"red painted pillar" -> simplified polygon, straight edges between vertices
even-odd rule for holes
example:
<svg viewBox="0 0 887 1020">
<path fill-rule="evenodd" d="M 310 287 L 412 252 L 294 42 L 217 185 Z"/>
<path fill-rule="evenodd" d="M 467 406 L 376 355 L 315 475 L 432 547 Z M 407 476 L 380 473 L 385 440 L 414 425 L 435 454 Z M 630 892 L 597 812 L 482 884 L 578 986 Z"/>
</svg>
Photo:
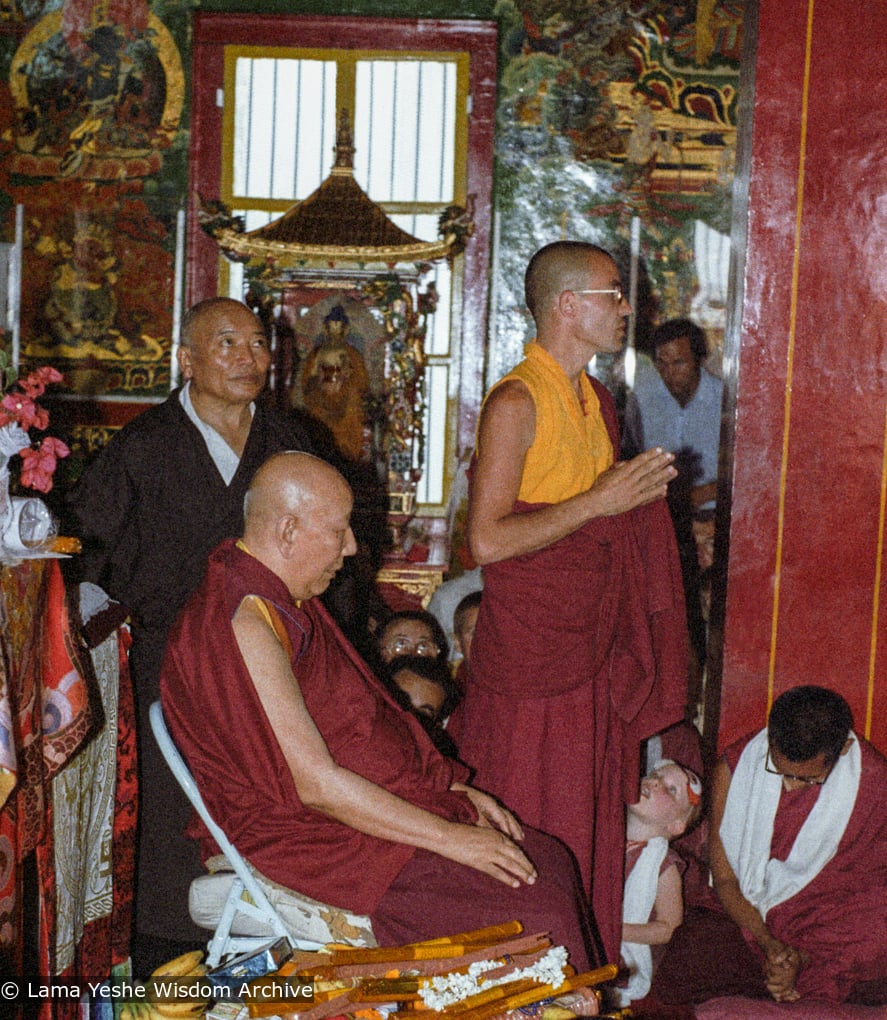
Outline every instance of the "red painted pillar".
<svg viewBox="0 0 887 1020">
<path fill-rule="evenodd" d="M 760 0 L 749 176 L 747 243 L 738 355 L 731 384 L 735 394 L 732 503 L 721 687 L 720 746 L 764 722 L 771 699 L 796 683 L 820 683 L 840 690 L 853 707 L 857 730 L 887 752 L 887 580 L 885 510 L 887 487 L 887 144 L 887 76 L 870 49 L 873 40 L 887 39 L 887 4 L 856 5 L 824 0 Z"/>
</svg>

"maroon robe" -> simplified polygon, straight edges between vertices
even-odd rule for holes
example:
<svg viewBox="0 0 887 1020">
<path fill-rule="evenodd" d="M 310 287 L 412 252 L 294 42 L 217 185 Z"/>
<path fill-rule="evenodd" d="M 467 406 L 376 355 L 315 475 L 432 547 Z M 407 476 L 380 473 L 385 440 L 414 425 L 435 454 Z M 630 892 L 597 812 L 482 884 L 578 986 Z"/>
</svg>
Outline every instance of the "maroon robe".
<svg viewBox="0 0 887 1020">
<path fill-rule="evenodd" d="M 887 760 L 864 739 L 859 739 L 862 756 L 862 775 L 854 809 L 834 857 L 810 883 L 790 899 L 770 909 L 766 919 L 768 929 L 777 938 L 810 954 L 811 961 L 800 973 L 796 987 L 803 998 L 845 1001 L 855 983 L 887 978 Z M 794 791 L 783 790 L 774 824 L 771 858 L 786 860 L 797 835 L 818 797 L 824 794 L 828 787 L 808 787 Z M 732 772 L 746 740 L 728 749 L 726 756 Z"/>
<path fill-rule="evenodd" d="M 810 963 L 801 970 L 796 986 L 803 1000 L 854 1001 L 887 1004 L 887 771 L 887 760 L 866 741 L 861 738 L 862 772 L 855 806 L 834 857 L 804 889 L 769 911 L 765 923 L 775 937 L 810 954 Z M 725 995 L 767 996 L 763 983 L 763 957 L 750 938 L 748 943 L 712 894 L 709 901 L 692 910 L 674 936 L 656 976 L 655 989 L 663 1002 L 698 1002 Z M 782 792 L 774 824 L 771 857 L 785 860 L 803 823 L 825 786 Z M 724 755 L 732 771 L 750 736 L 729 747 Z"/>
<path fill-rule="evenodd" d="M 452 783 L 468 777 L 464 767 L 439 755 L 413 715 L 401 711 L 344 638 L 318 599 L 296 606 L 280 579 L 230 540 L 222 543 L 209 559 L 206 579 L 186 606 L 170 636 L 160 685 L 170 732 L 187 761 L 209 809 L 231 840 L 259 871 L 280 884 L 332 904 L 367 914 L 413 853 L 411 847 L 370 836 L 301 804 L 289 769 L 239 651 L 230 621 L 245 595 L 258 594 L 276 606 L 293 646 L 293 666 L 308 710 L 338 764 L 360 774 L 401 797 L 449 819 L 470 822 L 477 816 L 466 795 L 449 791 Z M 204 859 L 217 851 L 204 829 Z"/>
<path fill-rule="evenodd" d="M 206 577 L 179 617 L 171 633 L 161 679 L 162 700 L 171 733 L 187 761 L 208 808 L 240 852 L 262 873 L 282 885 L 334 905 L 370 915 L 380 942 L 431 937 L 518 918 L 535 930 L 548 930 L 570 950 L 571 959 L 580 970 L 588 966 L 586 906 L 573 865 L 553 840 L 538 832 L 527 835 L 540 876 L 536 884 L 513 890 L 485 874 L 413 847 L 365 834 L 301 804 L 289 769 L 239 651 L 230 622 L 244 597 L 254 593 L 275 606 L 293 647 L 292 666 L 308 710 L 337 763 L 418 806 L 455 822 L 474 823 L 477 814 L 467 795 L 449 788 L 469 775 L 466 767 L 439 754 L 414 714 L 402 710 L 358 656 L 317 598 L 296 605 L 280 579 L 229 539 L 210 555 Z M 217 850 L 201 825 L 205 859 Z"/>
<path fill-rule="evenodd" d="M 609 959 L 618 961 L 621 927 L 625 805 L 639 799 L 640 742 L 683 718 L 687 693 L 687 637 L 682 579 L 672 525 L 664 499 L 621 515 L 596 519 L 545 549 L 485 566 L 483 596 L 471 651 L 471 682 L 465 697 L 459 739 L 460 758 L 475 769 L 474 784 L 505 801 L 524 822 L 561 838 L 575 853 Z M 619 448 L 613 401 L 599 384 L 595 387 L 615 450 Z M 537 505 L 515 504 L 515 513 L 535 509 Z"/>
</svg>

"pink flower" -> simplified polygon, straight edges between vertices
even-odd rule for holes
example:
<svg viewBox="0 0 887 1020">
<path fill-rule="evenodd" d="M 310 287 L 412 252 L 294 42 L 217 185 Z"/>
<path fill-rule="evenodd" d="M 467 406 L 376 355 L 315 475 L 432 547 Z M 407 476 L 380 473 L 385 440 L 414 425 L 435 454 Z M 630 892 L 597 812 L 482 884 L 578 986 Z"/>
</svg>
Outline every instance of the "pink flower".
<svg viewBox="0 0 887 1020">
<path fill-rule="evenodd" d="M 38 368 L 34 374 L 46 384 L 60 382 L 63 380 L 63 374 L 51 366 L 45 365 Z"/>
<path fill-rule="evenodd" d="M 19 452 L 22 460 L 21 483 L 25 486 L 44 492 L 48 492 L 53 488 L 52 477 L 57 465 L 57 460 L 69 455 L 70 451 L 66 444 L 54 437 L 46 437 L 38 447 L 26 448 Z"/>
<path fill-rule="evenodd" d="M 62 459 L 70 454 L 70 450 L 64 442 L 56 437 L 48 436 L 43 439 L 40 445 L 43 448 L 49 447 L 55 454 L 58 459 Z"/>
<path fill-rule="evenodd" d="M 0 402 L 0 406 L 25 429 L 33 427 L 43 430 L 48 426 L 49 422 L 48 412 L 37 406 L 34 401 L 22 393 L 12 393 L 6 395 Z"/>
<path fill-rule="evenodd" d="M 24 379 L 20 379 L 18 383 L 25 395 L 35 399 L 43 394 L 47 385 L 51 383 L 60 382 L 63 378 L 60 372 L 51 366 L 42 366 L 27 375 Z"/>
<path fill-rule="evenodd" d="M 37 400 L 44 392 L 48 384 L 62 381 L 63 375 L 50 365 L 38 367 L 13 385 L 0 400 L 0 428 L 2 435 L 0 450 L 4 465 L 7 458 L 19 453 L 22 463 L 20 478 L 22 485 L 47 492 L 53 488 L 52 478 L 58 459 L 69 455 L 70 451 L 65 443 L 53 437 L 47 437 L 32 446 L 28 431 L 31 427 L 43 431 L 49 426 L 49 413 L 38 405 Z M 0 370 L 0 380 L 6 376 Z"/>
<path fill-rule="evenodd" d="M 45 390 L 45 384 L 38 378 L 35 373 L 31 373 L 25 378 L 18 380 L 18 384 L 26 397 L 35 399 L 41 396 Z"/>
</svg>

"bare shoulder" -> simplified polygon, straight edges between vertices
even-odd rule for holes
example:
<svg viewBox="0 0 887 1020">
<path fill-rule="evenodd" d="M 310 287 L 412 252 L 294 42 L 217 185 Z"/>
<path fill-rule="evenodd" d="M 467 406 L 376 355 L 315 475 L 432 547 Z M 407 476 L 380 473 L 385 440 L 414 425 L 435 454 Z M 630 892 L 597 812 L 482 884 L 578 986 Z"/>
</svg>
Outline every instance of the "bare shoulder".
<svg viewBox="0 0 887 1020">
<path fill-rule="evenodd" d="M 234 633 L 242 652 L 246 657 L 267 647 L 279 644 L 265 610 L 259 597 L 247 595 L 240 603 L 231 621 Z"/>
<path fill-rule="evenodd" d="M 511 377 L 504 380 L 495 386 L 484 401 L 484 415 L 496 414 L 521 413 L 534 410 L 534 403 L 528 387 L 521 379 Z"/>
<path fill-rule="evenodd" d="M 499 383 L 490 393 L 484 403 L 481 414 L 479 431 L 481 438 L 479 453 L 490 443 L 500 444 L 504 439 L 522 441 L 530 445 L 535 429 L 535 406 L 528 387 L 521 380 L 512 378 Z"/>
<path fill-rule="evenodd" d="M 234 613 L 233 620 L 235 624 L 239 624 L 247 626 L 262 622 L 266 620 L 266 615 L 262 609 L 260 597 L 255 595 L 245 595 Z"/>
</svg>

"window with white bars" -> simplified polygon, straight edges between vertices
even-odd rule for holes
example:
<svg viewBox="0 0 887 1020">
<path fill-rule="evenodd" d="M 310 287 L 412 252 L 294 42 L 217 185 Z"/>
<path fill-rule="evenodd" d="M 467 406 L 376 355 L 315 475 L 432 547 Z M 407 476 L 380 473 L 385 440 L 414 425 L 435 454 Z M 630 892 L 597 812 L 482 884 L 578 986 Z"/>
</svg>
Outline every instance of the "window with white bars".
<svg viewBox="0 0 887 1020">
<path fill-rule="evenodd" d="M 338 109 L 353 110 L 355 180 L 397 225 L 422 240 L 436 241 L 439 214 L 450 204 L 464 204 L 468 57 L 465 53 L 393 54 L 347 50 L 308 51 L 226 46 L 225 135 L 229 142 L 223 150 L 222 200 L 245 220 L 248 231 L 275 220 L 296 201 L 309 197 L 329 174 L 333 164 Z M 459 315 L 454 313 L 453 295 L 461 291 L 459 276 L 461 259 L 453 267 L 438 262 L 423 279 L 423 287 L 433 279 L 441 299 L 429 320 L 426 338 L 426 438 L 423 471 L 417 495 L 420 504 L 441 506 L 445 498 L 447 460 L 453 441 L 450 428 L 457 370 Z M 224 265 L 229 295 L 243 296 L 243 269 L 237 264 Z"/>
</svg>

